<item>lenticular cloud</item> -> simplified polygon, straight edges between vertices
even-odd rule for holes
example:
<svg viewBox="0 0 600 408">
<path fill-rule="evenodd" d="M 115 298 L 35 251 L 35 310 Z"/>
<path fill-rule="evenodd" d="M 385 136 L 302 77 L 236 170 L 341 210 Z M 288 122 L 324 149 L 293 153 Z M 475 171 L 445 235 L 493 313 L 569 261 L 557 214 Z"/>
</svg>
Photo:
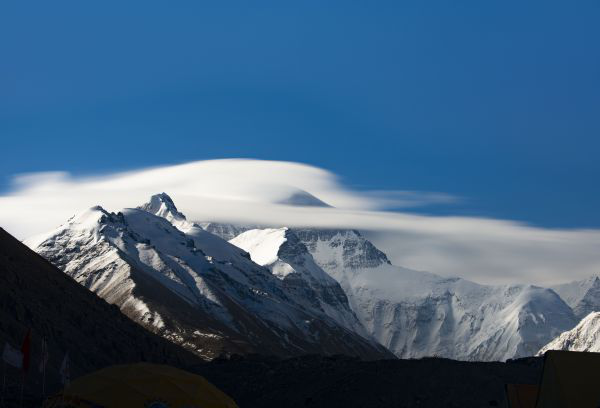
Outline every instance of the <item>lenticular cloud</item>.
<svg viewBox="0 0 600 408">
<path fill-rule="evenodd" d="M 270 161 L 232 159 L 193 162 L 179 165 L 159 167 L 92 177 L 75 177 L 63 172 L 47 172 L 16 176 L 13 181 L 13 192 L 0 198 L 0 204 L 9 216 L 3 217 L 2 222 L 20 235 L 26 235 L 41 229 L 53 226 L 74 213 L 99 204 L 109 209 L 117 209 L 133 205 L 158 192 L 167 192 L 191 218 L 206 220 L 255 222 L 266 223 L 306 222 L 306 212 L 299 209 L 306 207 L 335 208 L 346 211 L 376 210 L 391 205 L 421 205 L 425 202 L 439 200 L 438 196 L 408 192 L 376 192 L 362 195 L 345 188 L 339 181 L 337 176 L 325 170 L 298 163 Z M 293 215 L 294 207 L 299 210 L 298 215 Z"/>
<path fill-rule="evenodd" d="M 275 226 L 306 226 L 326 228 L 355 228 L 363 230 L 396 264 L 446 275 L 459 276 L 485 283 L 521 282 L 547 284 L 586 277 L 600 272 L 600 230 L 561 230 L 537 228 L 508 221 L 468 217 L 442 217 L 420 216 L 399 212 L 379 211 L 388 207 L 404 207 L 456 201 L 454 197 L 436 193 L 382 192 L 360 193 L 345 187 L 335 174 L 312 166 L 288 162 L 231 159 L 204 161 L 91 177 L 75 177 L 65 173 L 50 172 L 18 176 L 14 178 L 12 191 L 0 197 L 0 224 L 11 233 L 23 238 L 54 228 L 76 213 L 99 204 L 111 211 L 144 203 L 153 193 L 168 192 L 182 212 L 191 220 L 228 222 Z"/>
</svg>

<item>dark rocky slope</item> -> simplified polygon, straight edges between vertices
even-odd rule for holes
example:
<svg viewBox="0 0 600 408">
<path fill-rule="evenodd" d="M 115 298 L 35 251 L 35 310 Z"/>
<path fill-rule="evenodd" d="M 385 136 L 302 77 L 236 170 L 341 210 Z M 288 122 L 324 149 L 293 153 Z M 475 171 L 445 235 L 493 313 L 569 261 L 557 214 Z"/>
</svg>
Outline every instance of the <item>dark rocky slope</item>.
<svg viewBox="0 0 600 408">
<path fill-rule="evenodd" d="M 59 382 L 59 368 L 65 352 L 69 351 L 72 378 L 108 365 L 131 362 L 146 361 L 184 366 L 197 362 L 198 358 L 156 335 L 149 332 L 123 315 L 116 306 L 112 306 L 79 284 L 0 228 L 0 348 L 7 342 L 19 349 L 27 330 L 31 328 L 31 366 L 27 376 L 25 394 L 37 398 L 41 396 L 41 375 L 38 371 L 42 336 L 47 338 L 49 357 L 46 380 L 48 392 L 57 390 Z M 6 372 L 8 392 L 13 395 L 19 392 L 20 382 L 20 371 L 9 367 Z"/>
</svg>

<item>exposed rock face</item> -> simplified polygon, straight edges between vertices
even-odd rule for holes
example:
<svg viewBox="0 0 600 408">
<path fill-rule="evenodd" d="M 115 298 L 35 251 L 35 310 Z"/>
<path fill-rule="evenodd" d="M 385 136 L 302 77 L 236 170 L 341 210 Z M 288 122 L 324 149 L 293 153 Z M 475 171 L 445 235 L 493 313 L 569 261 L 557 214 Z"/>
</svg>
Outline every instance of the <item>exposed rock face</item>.
<svg viewBox="0 0 600 408">
<path fill-rule="evenodd" d="M 579 324 L 574 328 L 561 334 L 541 349 L 538 354 L 543 355 L 546 351 L 551 350 L 581 351 L 586 352 L 600 352 L 600 312 L 593 312 L 583 318 Z"/>
<path fill-rule="evenodd" d="M 100 207 L 95 207 L 73 218 L 53 232 L 29 241 L 28 245 L 83 285 L 117 306 L 134 321 L 209 360 L 222 353 L 257 353 L 289 356 L 309 353 L 346 354 L 369 358 L 377 358 L 390 355 L 385 349 L 341 325 L 321 311 L 297 302 L 287 294 L 285 285 L 267 269 L 252 262 L 247 253 L 185 219 L 165 193 L 151 197 L 151 201 L 137 209 L 125 209 L 117 213 L 110 213 Z"/>
<path fill-rule="evenodd" d="M 322 260 L 327 262 L 326 266 L 333 271 L 339 271 L 345 269 L 374 268 L 386 264 L 391 264 L 386 255 L 378 249 L 369 241 L 363 238 L 361 234 L 355 230 L 328 230 L 306 229 L 294 229 L 296 234 L 312 253 L 321 255 Z"/>
</svg>

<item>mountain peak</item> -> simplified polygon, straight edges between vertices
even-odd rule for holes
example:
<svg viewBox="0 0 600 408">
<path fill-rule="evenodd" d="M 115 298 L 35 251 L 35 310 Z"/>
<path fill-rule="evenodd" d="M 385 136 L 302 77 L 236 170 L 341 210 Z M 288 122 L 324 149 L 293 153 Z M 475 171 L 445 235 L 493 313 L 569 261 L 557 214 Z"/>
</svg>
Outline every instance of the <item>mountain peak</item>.
<svg viewBox="0 0 600 408">
<path fill-rule="evenodd" d="M 308 192 L 303 190 L 298 189 L 298 190 L 293 191 L 287 196 L 277 201 L 277 204 L 281 204 L 285 205 L 305 207 L 323 207 L 330 208 L 331 206 Z"/>
<path fill-rule="evenodd" d="M 179 211 L 169 195 L 163 192 L 152 196 L 148 202 L 136 208 L 164 218 L 171 222 L 176 221 L 186 221 L 185 215 Z"/>
</svg>

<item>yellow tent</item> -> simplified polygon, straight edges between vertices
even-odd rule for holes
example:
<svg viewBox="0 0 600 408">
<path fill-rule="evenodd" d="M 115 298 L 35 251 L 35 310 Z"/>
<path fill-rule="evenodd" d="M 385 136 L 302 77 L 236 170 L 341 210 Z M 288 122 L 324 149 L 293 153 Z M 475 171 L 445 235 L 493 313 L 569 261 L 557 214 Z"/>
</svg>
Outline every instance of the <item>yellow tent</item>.
<svg viewBox="0 0 600 408">
<path fill-rule="evenodd" d="M 547 351 L 544 356 L 544 368 L 537 399 L 536 408 L 571 408 L 596 408 L 600 406 L 600 353 L 563 351 Z"/>
<path fill-rule="evenodd" d="M 105 368 L 74 380 L 62 393 L 47 400 L 43 407 L 52 408 L 57 407 L 126 408 L 194 408 L 237 408 L 235 402 L 224 393 L 200 376 L 168 366 L 142 363 L 127 365 L 118 365 Z"/>
</svg>

